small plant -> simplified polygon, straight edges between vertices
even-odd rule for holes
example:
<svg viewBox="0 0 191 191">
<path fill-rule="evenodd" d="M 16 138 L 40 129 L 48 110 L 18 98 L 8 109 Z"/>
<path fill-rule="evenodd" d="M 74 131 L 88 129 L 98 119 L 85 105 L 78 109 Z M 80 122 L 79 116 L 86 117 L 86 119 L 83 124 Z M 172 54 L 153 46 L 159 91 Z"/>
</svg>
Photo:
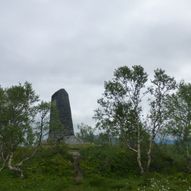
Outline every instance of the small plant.
<svg viewBox="0 0 191 191">
<path fill-rule="evenodd" d="M 164 182 L 161 181 L 156 179 L 157 178 L 151 178 L 149 182 L 149 185 L 147 186 L 145 186 L 138 188 L 138 191 L 168 191 L 172 190 L 170 188 L 170 184 L 168 180 L 167 180 Z"/>
</svg>

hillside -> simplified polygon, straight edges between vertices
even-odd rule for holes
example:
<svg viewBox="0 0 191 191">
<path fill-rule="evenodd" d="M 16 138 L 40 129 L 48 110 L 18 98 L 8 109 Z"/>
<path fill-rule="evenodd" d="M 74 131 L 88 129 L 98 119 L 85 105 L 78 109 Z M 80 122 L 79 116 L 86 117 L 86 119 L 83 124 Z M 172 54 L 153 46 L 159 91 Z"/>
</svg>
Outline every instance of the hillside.
<svg viewBox="0 0 191 191">
<path fill-rule="evenodd" d="M 15 174 L 5 169 L 0 174 L 0 190 L 5 191 L 74 191 L 102 191 L 113 190 L 117 191 L 136 190 L 146 190 L 151 191 L 164 190 L 162 191 L 171 190 L 187 191 L 191 189 L 191 175 L 183 171 L 178 166 L 178 161 L 172 161 L 172 158 L 169 158 L 167 154 L 163 156 L 163 165 L 165 162 L 165 166 L 160 166 L 160 168 L 153 164 L 152 167 L 153 172 L 148 173 L 140 177 L 136 164 L 136 160 L 134 160 L 134 154 L 118 147 L 102 146 L 95 146 L 87 145 L 66 147 L 65 145 L 58 145 L 56 146 L 45 146 L 41 148 L 33 158 L 25 163 L 23 167 L 25 177 L 22 179 Z M 76 179 L 76 174 L 74 168 L 73 158 L 71 152 L 80 152 L 80 166 L 83 176 L 81 179 Z M 21 148 L 17 154 L 17 157 L 27 153 L 31 149 Z M 160 158 L 153 160 L 160 165 Z"/>
</svg>

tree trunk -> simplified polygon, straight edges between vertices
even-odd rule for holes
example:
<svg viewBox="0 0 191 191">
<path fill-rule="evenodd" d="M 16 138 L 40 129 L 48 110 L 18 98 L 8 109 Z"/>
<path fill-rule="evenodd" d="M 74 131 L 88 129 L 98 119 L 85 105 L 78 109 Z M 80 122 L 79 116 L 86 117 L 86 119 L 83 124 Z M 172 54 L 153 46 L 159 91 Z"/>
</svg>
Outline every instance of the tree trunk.
<svg viewBox="0 0 191 191">
<path fill-rule="evenodd" d="M 147 171 L 149 171 L 152 158 L 151 160 L 151 157 L 152 148 L 153 140 L 151 136 L 150 135 L 149 141 L 149 145 L 147 155 Z"/>
<path fill-rule="evenodd" d="M 2 159 L 3 163 L 1 169 L 0 167 L 0 172 L 3 170 L 6 165 L 6 163 L 9 157 L 9 156 L 8 154 L 6 158 L 5 159 L 2 153 Z"/>
<path fill-rule="evenodd" d="M 19 173 L 20 173 L 20 177 L 23 178 L 24 177 L 23 172 L 20 168 L 12 165 L 13 155 L 13 153 L 11 153 L 8 161 L 8 168 L 13 171 Z"/>
<path fill-rule="evenodd" d="M 140 132 L 140 127 L 138 127 L 137 131 L 138 129 L 137 136 L 137 159 L 138 165 L 140 169 L 140 173 L 143 174 L 144 174 L 144 169 L 142 165 L 141 156 L 141 147 Z"/>
</svg>

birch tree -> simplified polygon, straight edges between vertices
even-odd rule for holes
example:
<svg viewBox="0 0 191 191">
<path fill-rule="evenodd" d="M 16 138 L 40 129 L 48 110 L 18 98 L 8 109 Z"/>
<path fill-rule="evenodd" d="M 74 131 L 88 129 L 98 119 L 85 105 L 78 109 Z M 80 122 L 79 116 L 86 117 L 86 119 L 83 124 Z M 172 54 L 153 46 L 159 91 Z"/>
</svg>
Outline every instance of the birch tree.
<svg viewBox="0 0 191 191">
<path fill-rule="evenodd" d="M 147 170 L 149 170 L 151 162 L 151 157 L 152 149 L 155 138 L 160 136 L 161 130 L 165 128 L 166 123 L 170 118 L 170 117 L 167 112 L 167 108 L 166 105 L 167 101 L 167 97 L 169 97 L 174 89 L 176 88 L 176 82 L 174 78 L 167 75 L 164 70 L 160 69 L 156 69 L 154 72 L 154 78 L 151 82 L 151 86 L 148 88 L 150 93 L 149 101 L 150 109 L 149 114 L 148 112 L 147 128 L 149 132 L 149 142 L 147 155 L 148 159 L 147 164 Z"/>
<path fill-rule="evenodd" d="M 137 157 L 137 162 L 140 169 L 141 174 L 143 174 L 144 170 L 141 157 L 141 150 L 142 136 L 144 131 L 143 124 L 141 119 L 142 109 L 142 98 L 145 85 L 147 81 L 147 75 L 144 70 L 141 66 L 136 65 L 131 68 L 124 66 L 117 69 L 114 73 L 114 77 L 111 81 L 105 82 L 105 90 L 102 98 L 97 101 L 100 106 L 95 112 L 95 116 L 94 117 L 97 121 L 97 127 L 105 130 L 113 135 L 118 135 L 123 141 L 129 149 L 136 153 Z"/>
<path fill-rule="evenodd" d="M 35 154 L 36 150 L 36 145 L 40 145 L 39 138 L 41 142 L 43 129 L 45 127 L 45 123 L 44 119 L 48 112 L 46 107 L 41 108 L 42 104 L 37 107 L 39 99 L 32 87 L 31 83 L 25 82 L 24 85 L 21 84 L 13 86 L 9 88 L 0 88 L 0 150 L 2 166 L 0 170 L 1 170 L 6 166 L 11 170 L 20 174 L 21 177 L 24 177 L 23 172 L 21 167 L 25 161 L 30 159 Z M 23 156 L 19 161 L 15 161 L 14 158 L 15 154 L 20 147 L 31 147 L 33 151 L 29 156 Z M 40 117 L 41 121 L 39 129 L 34 130 L 35 117 L 40 110 L 41 112 Z M 37 138 L 37 132 L 39 133 Z M 35 143 L 38 142 L 38 144 Z"/>
<path fill-rule="evenodd" d="M 168 97 L 167 103 L 168 109 L 168 114 L 170 117 L 167 130 L 168 134 L 172 136 L 176 141 L 179 146 L 180 144 L 186 153 L 186 156 L 189 161 L 191 158 L 190 150 L 191 140 L 191 84 L 189 83 L 181 82 L 179 85 L 177 92 Z"/>
</svg>

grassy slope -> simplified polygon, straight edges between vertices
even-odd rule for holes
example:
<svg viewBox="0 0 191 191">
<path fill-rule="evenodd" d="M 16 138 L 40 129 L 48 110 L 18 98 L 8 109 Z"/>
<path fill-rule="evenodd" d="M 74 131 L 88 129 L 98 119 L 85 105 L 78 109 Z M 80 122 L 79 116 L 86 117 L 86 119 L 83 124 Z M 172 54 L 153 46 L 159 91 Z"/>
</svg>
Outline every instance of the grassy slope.
<svg viewBox="0 0 191 191">
<path fill-rule="evenodd" d="M 174 172 L 170 174 L 164 172 L 160 173 L 150 173 L 144 176 L 139 176 L 136 167 L 136 160 L 134 160 L 135 155 L 117 147 L 87 147 L 71 148 L 69 149 L 79 149 L 81 153 L 81 165 L 84 176 L 82 182 L 78 183 L 75 182 L 71 156 L 68 153 L 68 149 L 64 146 L 58 146 L 54 147 L 45 147 L 40 150 L 34 158 L 26 163 L 24 167 L 25 177 L 24 179 L 20 179 L 14 174 L 6 169 L 0 173 L 0 191 L 60 191 L 64 190 L 69 191 L 108 191 L 112 190 L 119 191 L 127 190 L 158 191 L 156 190 L 164 191 L 168 190 L 187 191 L 191 185 L 191 175 L 178 172 Z M 18 153 L 18 157 L 27 151 L 21 149 Z"/>
</svg>

